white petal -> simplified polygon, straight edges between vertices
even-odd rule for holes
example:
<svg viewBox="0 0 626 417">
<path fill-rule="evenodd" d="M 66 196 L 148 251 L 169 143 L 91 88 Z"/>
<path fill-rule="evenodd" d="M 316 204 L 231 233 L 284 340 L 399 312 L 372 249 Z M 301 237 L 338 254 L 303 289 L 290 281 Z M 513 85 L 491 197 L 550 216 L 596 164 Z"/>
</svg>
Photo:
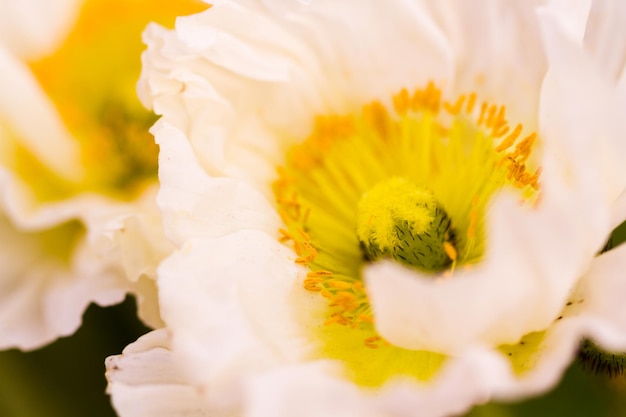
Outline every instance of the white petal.
<svg viewBox="0 0 626 417">
<path fill-rule="evenodd" d="M 122 301 L 125 295 L 124 284 L 118 271 L 113 268 L 110 262 L 100 259 L 100 254 L 95 253 L 86 246 L 84 240 L 78 242 L 72 253 L 67 255 L 71 264 L 67 265 L 46 253 L 46 248 L 42 244 L 37 232 L 26 233 L 14 229 L 5 217 L 0 223 L 2 234 L 0 255 L 3 269 L 0 279 L 0 307 L 0 348 L 18 347 L 24 349 L 36 348 L 59 337 L 73 333 L 80 326 L 82 314 L 90 302 L 95 301 L 104 306 Z"/>
<path fill-rule="evenodd" d="M 585 304 L 579 308 L 586 314 L 615 328 L 618 335 L 616 343 L 606 339 L 604 345 L 613 350 L 626 350 L 626 310 L 624 306 L 624 297 L 626 297 L 626 279 L 624 279 L 624 271 L 626 271 L 626 245 L 621 245 L 599 256 L 593 263 L 581 282 L 578 290 L 574 297 L 578 303 Z"/>
<path fill-rule="evenodd" d="M 0 42 L 8 46 L 13 52 L 23 58 L 31 59 L 40 57 L 54 50 L 70 31 L 78 15 L 82 0 L 57 0 L 53 1 L 39 0 L 23 0 L 19 1 L 3 0 L 0 4 Z"/>
<path fill-rule="evenodd" d="M 440 78 L 451 79 L 450 51 L 431 18 L 421 7 L 405 1 L 395 0 L 384 5 L 373 2 L 316 2 L 307 7 L 291 2 L 282 2 L 280 7 L 245 7 L 231 1 L 219 2 L 206 13 L 178 20 L 176 35 L 155 27 L 149 28 L 145 35 L 149 48 L 144 57 L 144 69 L 139 89 L 144 100 L 188 137 L 202 165 L 211 174 L 227 173 L 267 187 L 267 175 L 245 175 L 252 160 L 256 166 L 266 165 L 265 171 L 271 173 L 274 166 L 281 161 L 284 144 L 305 138 L 314 120 L 314 115 L 349 112 L 376 98 L 389 99 L 390 93 L 402 88 L 425 84 L 435 74 Z M 369 30 L 372 19 L 377 22 L 377 31 Z M 336 18 L 342 14 L 352 16 L 349 20 Z M 263 63 L 252 69 L 249 62 Z"/>
<path fill-rule="evenodd" d="M 85 194 L 62 201 L 44 204 L 37 203 L 24 185 L 14 179 L 5 171 L 0 169 L 0 210 L 2 221 L 1 257 L 4 268 L 0 277 L 1 295 L 5 301 L 0 309 L 0 348 L 15 347 L 30 349 L 41 346 L 59 337 L 71 334 L 79 327 L 84 309 L 93 301 L 103 306 L 121 302 L 128 291 L 137 293 L 145 320 L 152 325 L 160 324 L 158 309 L 149 301 L 154 299 L 154 287 L 135 274 L 145 277 L 156 270 L 156 265 L 170 248 L 159 230 L 149 227 L 149 234 L 145 229 L 126 227 L 144 221 L 155 214 L 150 208 L 150 192 L 136 203 L 118 203 L 99 196 Z M 50 244 L 40 236 L 71 221 L 78 222 L 84 229 L 84 235 L 79 237 L 75 246 L 69 245 L 65 254 L 50 255 Z"/>
<path fill-rule="evenodd" d="M 613 206 L 613 219 L 611 224 L 614 228 L 617 227 L 625 221 L 626 217 L 626 192 L 624 192 L 617 200 Z"/>
<path fill-rule="evenodd" d="M 270 277 L 266 291 L 272 291 L 271 284 L 274 280 L 293 280 L 295 266 L 289 250 L 281 245 L 272 237 L 254 230 L 242 230 L 219 238 L 211 239 L 190 239 L 179 251 L 163 262 L 159 270 L 159 285 L 163 318 L 173 333 L 173 348 L 193 380 L 216 389 L 230 385 L 240 372 L 253 372 L 275 363 L 281 354 L 261 342 L 246 310 L 241 308 L 241 298 L 247 298 L 245 286 L 249 275 L 255 274 L 259 277 Z"/>
<path fill-rule="evenodd" d="M 177 367 L 169 348 L 169 335 L 166 330 L 157 330 L 142 337 L 127 347 L 121 355 L 109 357 L 106 361 L 108 386 L 107 391 L 112 398 L 113 406 L 120 417 L 181 417 L 226 416 L 231 414 L 223 412 L 212 407 L 205 401 L 199 389 L 191 385 Z"/>
<path fill-rule="evenodd" d="M 626 30 L 623 24 L 626 19 L 626 3 L 619 0 L 595 0 L 591 8 L 584 40 L 585 45 L 591 52 L 606 76 L 618 83 L 626 89 Z"/>
<path fill-rule="evenodd" d="M 125 285 L 129 287 L 129 291 L 137 297 L 139 317 L 144 323 L 153 328 L 163 327 L 160 315 L 156 282 L 157 268 L 161 261 L 174 251 L 174 247 L 165 236 L 160 213 L 156 206 L 155 197 L 156 187 L 147 190 L 134 201 L 128 204 L 117 204 L 117 213 L 110 213 L 103 215 L 102 221 L 93 221 L 89 223 L 92 245 L 98 245 L 118 262 L 123 270 L 123 275 L 128 281 Z"/>
<path fill-rule="evenodd" d="M 372 409 L 371 403 L 367 401 L 357 387 L 333 375 L 333 364 L 328 362 L 320 361 L 304 365 L 286 367 L 251 378 L 247 384 L 248 397 L 246 417 L 279 417 L 286 416 L 313 417 L 329 416 L 346 417 L 380 417 L 384 415 L 380 410 Z"/>
<path fill-rule="evenodd" d="M 192 150 L 182 132 L 166 123 L 159 123 L 154 129 L 156 139 L 160 146 L 160 173 L 161 187 L 158 198 L 158 204 L 163 214 L 166 232 L 171 240 L 178 244 L 192 237 L 218 237 L 236 230 L 249 228 L 276 234 L 280 225 L 280 221 L 274 209 L 264 197 L 256 190 L 240 180 L 229 178 L 210 178 L 200 166 Z"/>
<path fill-rule="evenodd" d="M 582 338 L 591 338 L 603 348 L 613 352 L 626 352 L 626 313 L 623 307 L 623 300 L 626 295 L 626 282 L 623 278 L 623 272 L 626 265 L 626 247 L 620 246 L 596 258 L 589 269 L 570 296 L 570 300 L 559 318 L 547 331 L 541 344 L 537 362 L 531 371 L 520 378 L 504 379 L 493 389 L 495 398 L 514 400 L 545 391 L 555 385 L 564 370 L 575 356 Z"/>
<path fill-rule="evenodd" d="M 294 256 L 290 251 L 279 251 L 285 257 L 273 260 L 281 265 L 279 273 L 253 273 L 245 274 L 239 277 L 239 294 L 241 306 L 254 330 L 257 337 L 270 349 L 287 362 L 294 362 L 310 359 L 318 347 L 316 342 L 311 337 L 311 329 L 320 325 L 320 317 L 324 317 L 328 307 L 326 300 L 304 289 L 302 284 L 307 271 L 304 267 L 299 267 L 293 262 Z"/>
<path fill-rule="evenodd" d="M 453 95 L 477 92 L 480 99 L 499 105 L 506 105 L 508 118 L 513 124 L 522 123 L 526 129 L 533 130 L 537 128 L 537 119 L 536 110 L 540 86 L 546 71 L 546 62 L 536 16 L 535 9 L 544 0 L 518 1 L 514 0 L 496 1 L 470 0 L 453 0 L 449 1 L 423 2 L 431 9 L 453 50 L 455 71 L 451 86 Z"/>
<path fill-rule="evenodd" d="M 336 364 L 326 361 L 320 361 L 285 367 L 250 378 L 247 385 L 249 417 L 284 417 L 296 415 L 306 417 L 338 416 L 345 417 L 355 416 L 372 417 L 390 416 L 397 417 L 421 416 L 440 417 L 459 414 L 466 411 L 472 405 L 488 401 L 490 391 L 496 383 L 510 377 L 505 363 L 499 358 L 491 353 L 477 350 L 453 361 L 431 385 L 422 386 L 410 380 L 400 379 L 392 381 L 380 389 L 362 389 L 342 377 L 339 373 Z"/>
<path fill-rule="evenodd" d="M 607 77 L 596 57 L 585 52 L 576 42 L 572 42 L 563 28 L 563 23 L 559 16 L 549 10 L 543 10 L 541 14 L 546 48 L 551 67 L 543 84 L 540 110 L 541 124 L 541 135 L 547 138 L 547 142 L 552 148 L 547 150 L 555 158 L 572 162 L 570 176 L 588 189 L 595 187 L 599 190 L 597 197 L 611 205 L 615 204 L 626 188 L 626 166 L 623 162 L 626 157 L 626 144 L 622 137 L 626 127 L 626 119 L 622 116 L 626 110 L 626 96 L 616 91 L 614 80 Z"/>
<path fill-rule="evenodd" d="M 156 268 L 163 259 L 173 251 L 174 247 L 165 237 L 162 223 L 161 214 L 156 205 L 156 196 L 157 188 L 156 184 L 145 191 L 133 201 L 129 203 L 108 204 L 110 209 L 99 216 L 97 229 L 95 224 L 91 226 L 90 231 L 94 241 L 99 235 L 104 236 L 111 240 L 110 244 L 118 250 L 125 273 L 129 280 L 135 281 L 144 275 L 156 280 Z"/>
<path fill-rule="evenodd" d="M 572 40 L 577 43 L 582 43 L 586 30 L 587 23 L 589 16 L 589 12 L 592 6 L 593 0 L 552 0 L 540 8 L 540 13 L 548 13 L 557 19 L 561 30 Z"/>
</svg>

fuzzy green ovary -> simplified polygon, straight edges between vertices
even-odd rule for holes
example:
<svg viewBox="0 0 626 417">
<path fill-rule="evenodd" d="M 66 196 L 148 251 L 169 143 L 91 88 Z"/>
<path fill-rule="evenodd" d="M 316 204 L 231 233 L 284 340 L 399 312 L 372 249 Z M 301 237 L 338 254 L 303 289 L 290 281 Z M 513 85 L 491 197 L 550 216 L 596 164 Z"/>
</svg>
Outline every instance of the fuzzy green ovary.
<svg viewBox="0 0 626 417">
<path fill-rule="evenodd" d="M 444 248 L 445 243 L 452 245 L 453 236 L 450 218 L 428 189 L 418 186 L 403 178 L 396 177 L 382 182 L 363 195 L 358 206 L 356 232 L 367 259 L 373 261 L 384 258 L 391 258 L 405 265 L 430 272 L 440 271 L 448 267 L 452 261 Z"/>
</svg>

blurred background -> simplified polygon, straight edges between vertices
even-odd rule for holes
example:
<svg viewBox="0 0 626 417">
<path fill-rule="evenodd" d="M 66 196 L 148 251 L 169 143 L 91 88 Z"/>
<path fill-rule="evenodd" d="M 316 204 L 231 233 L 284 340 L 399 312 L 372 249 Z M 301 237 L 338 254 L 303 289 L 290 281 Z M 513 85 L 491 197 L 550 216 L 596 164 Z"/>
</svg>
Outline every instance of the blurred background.
<svg viewBox="0 0 626 417">
<path fill-rule="evenodd" d="M 0 353 L 0 417 L 95 417 L 116 416 L 105 393 L 104 358 L 111 355 L 120 353 L 126 345 L 134 341 L 142 334 L 148 331 L 136 318 L 135 303 L 132 298 L 127 298 L 125 302 L 115 307 L 104 308 L 94 305 L 90 306 L 84 316 L 83 325 L 73 336 L 61 339 L 45 348 L 28 353 L 12 350 Z"/>
<path fill-rule="evenodd" d="M 128 298 L 120 305 L 108 309 L 92 305 L 86 312 L 83 325 L 77 333 L 71 337 L 61 339 L 45 348 L 28 353 L 12 350 L 0 353 L 0 417 L 111 417 L 116 416 L 105 393 L 104 360 L 107 356 L 120 353 L 127 345 L 149 330 L 136 319 L 134 299 Z M 626 378 L 623 374 L 613 378 L 581 370 L 579 363 L 573 363 L 565 374 L 561 383 L 552 391 L 543 396 L 512 404 L 493 403 L 474 408 L 466 417 L 517 417 L 592 416 L 603 417 L 626 416 Z M 616 246 L 626 240 L 626 222 L 613 233 L 611 245 Z"/>
</svg>

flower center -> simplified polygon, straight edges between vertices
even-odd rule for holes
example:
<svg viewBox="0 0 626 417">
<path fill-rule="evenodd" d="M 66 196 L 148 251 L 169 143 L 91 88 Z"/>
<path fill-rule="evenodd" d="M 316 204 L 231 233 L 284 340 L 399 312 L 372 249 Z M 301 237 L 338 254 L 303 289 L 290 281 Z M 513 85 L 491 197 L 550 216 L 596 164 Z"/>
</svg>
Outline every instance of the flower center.
<svg viewBox="0 0 626 417">
<path fill-rule="evenodd" d="M 380 338 L 373 325 L 373 316 L 360 273 L 365 263 L 388 258 L 433 275 L 435 279 L 452 275 L 457 267 L 467 268 L 481 260 L 485 247 L 484 215 L 489 201 L 496 192 L 506 186 L 518 189 L 524 203 L 534 203 L 538 197 L 540 169 L 528 169 L 535 133 L 523 136 L 521 124 L 511 127 L 506 119 L 506 107 L 483 102 L 478 105 L 476 94 L 463 95 L 453 101 L 442 100 L 442 93 L 433 83 L 411 93 L 405 89 L 394 95 L 387 106 L 377 101 L 366 105 L 358 112 L 349 115 L 317 117 L 311 136 L 288 152 L 285 165 L 279 168 L 279 178 L 273 186 L 277 205 L 285 226 L 281 231 L 282 241 L 291 243 L 298 257 L 295 261 L 310 268 L 303 287 L 328 299 L 328 309 L 318 336 L 323 342 L 322 355 L 344 360 L 356 381 L 368 385 L 379 385 L 391 372 L 411 375 L 421 380 L 431 378 L 445 358 L 435 353 L 410 351 L 393 346 Z"/>
<path fill-rule="evenodd" d="M 392 178 L 383 181 L 362 196 L 357 209 L 356 233 L 367 260 L 374 261 L 383 258 L 391 258 L 406 265 L 429 271 L 440 271 L 449 266 L 456 257 L 454 246 L 454 234 L 451 227 L 451 221 L 447 214 L 428 189 L 413 184 L 402 178 Z"/>
</svg>

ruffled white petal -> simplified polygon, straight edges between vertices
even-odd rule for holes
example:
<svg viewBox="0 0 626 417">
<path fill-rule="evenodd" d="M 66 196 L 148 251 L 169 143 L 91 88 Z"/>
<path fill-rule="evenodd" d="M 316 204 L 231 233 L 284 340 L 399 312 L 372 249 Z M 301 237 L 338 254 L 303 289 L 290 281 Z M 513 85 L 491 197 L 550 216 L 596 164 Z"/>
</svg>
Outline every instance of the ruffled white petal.
<svg viewBox="0 0 626 417">
<path fill-rule="evenodd" d="M 280 222 L 279 217 L 264 196 L 243 181 L 231 178 L 210 178 L 199 164 L 191 148 L 187 139 L 181 131 L 161 120 L 152 130 L 160 147 L 160 175 L 161 184 L 158 200 L 159 207 L 162 212 L 168 237 L 175 243 L 180 244 L 191 237 L 218 237 L 242 229 L 255 229 L 276 235 Z"/>
<path fill-rule="evenodd" d="M 152 187 L 146 191 L 133 202 L 128 204 L 117 204 L 117 213 L 108 215 L 98 224 L 90 223 L 90 233 L 94 242 L 98 240 L 102 241 L 102 249 L 110 253 L 122 270 L 125 278 L 124 286 L 136 297 L 138 305 L 138 315 L 143 322 L 153 328 L 158 328 L 163 326 L 160 314 L 156 281 L 157 275 L 157 268 L 161 261 L 173 251 L 174 247 L 165 236 L 160 213 L 157 208 L 155 199 L 156 187 Z"/>
<path fill-rule="evenodd" d="M 0 205 L 2 236 L 0 240 L 3 270 L 0 276 L 0 299 L 0 348 L 16 347 L 26 349 L 39 347 L 59 337 L 71 334 L 79 327 L 83 311 L 92 301 L 104 306 L 121 302 L 128 291 L 137 294 L 143 318 L 151 325 L 161 325 L 157 306 L 154 283 L 150 283 L 158 263 L 171 248 L 154 223 L 147 230 L 133 227 L 149 218 L 154 222 L 155 209 L 152 200 L 153 192 L 149 192 L 135 204 L 118 203 L 99 196 L 85 194 L 59 202 L 38 204 L 25 185 L 11 177 L 8 172 L 0 169 Z M 76 239 L 76 244 L 67 246 L 61 254 L 50 253 L 50 244 L 42 236 L 58 227 L 62 227 L 70 222 L 77 222 L 85 231 L 79 235 L 69 234 L 66 238 Z M 67 245 L 63 242 L 59 242 L 60 248 Z"/>
<path fill-rule="evenodd" d="M 80 324 L 83 311 L 92 300 L 104 305 L 122 301 L 124 297 L 123 284 L 115 270 L 93 271 L 95 264 L 105 266 L 95 253 L 83 244 L 79 244 L 74 250 L 71 269 L 54 259 L 50 259 L 40 246 L 36 235 L 31 235 L 17 231 L 4 219 L 0 224 L 2 232 L 2 260 L 3 269 L 0 281 L 0 348 L 18 347 L 24 349 L 36 348 L 59 337 L 73 333 Z M 95 271 L 98 279 L 93 281 Z"/>
<path fill-rule="evenodd" d="M 249 281 L 256 281 L 257 297 L 264 292 L 270 293 L 276 290 L 282 295 L 286 292 L 281 287 L 293 285 L 297 270 L 289 250 L 278 243 L 275 238 L 254 230 L 241 230 L 222 237 L 211 239 L 190 239 L 179 251 L 163 262 L 159 270 L 159 281 L 160 299 L 163 317 L 173 334 L 173 348 L 193 380 L 211 387 L 216 390 L 238 384 L 237 378 L 241 372 L 253 372 L 275 364 L 286 355 L 281 350 L 292 341 L 279 339 L 272 341 L 259 337 L 260 333 L 274 327 L 284 334 L 292 318 L 285 304 L 267 305 L 265 315 L 255 319 L 271 318 L 273 307 L 277 313 L 273 316 L 283 320 L 276 323 L 267 323 L 258 329 L 254 327 L 250 313 L 261 310 L 252 304 L 242 308 L 242 302 L 251 300 L 254 289 L 248 286 Z M 264 301 L 262 296 L 254 301 L 260 304 Z M 266 287 L 261 285 L 262 280 L 268 281 Z M 275 289 L 277 282 L 284 283 Z"/>
<path fill-rule="evenodd" d="M 174 247 L 164 235 L 161 217 L 156 202 L 157 185 L 152 185 L 130 203 L 110 203 L 105 215 L 100 216 L 102 221 L 98 228 L 94 225 L 90 229 L 94 237 L 101 235 L 109 240 L 112 248 L 118 251 L 125 273 L 129 280 L 136 281 L 142 276 L 146 276 L 152 279 L 156 279 L 157 274 L 156 270 L 161 261 L 173 251 Z"/>
<path fill-rule="evenodd" d="M 113 406 L 120 417 L 225 417 L 233 414 L 223 412 L 209 405 L 204 399 L 200 390 L 188 383 L 177 367 L 169 347 L 169 335 L 165 329 L 151 332 L 127 347 L 121 355 L 109 357 L 106 362 L 108 386 L 107 391 L 112 398 Z"/>
</svg>

